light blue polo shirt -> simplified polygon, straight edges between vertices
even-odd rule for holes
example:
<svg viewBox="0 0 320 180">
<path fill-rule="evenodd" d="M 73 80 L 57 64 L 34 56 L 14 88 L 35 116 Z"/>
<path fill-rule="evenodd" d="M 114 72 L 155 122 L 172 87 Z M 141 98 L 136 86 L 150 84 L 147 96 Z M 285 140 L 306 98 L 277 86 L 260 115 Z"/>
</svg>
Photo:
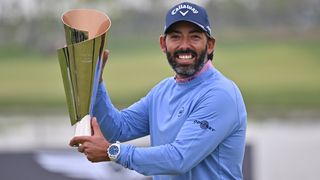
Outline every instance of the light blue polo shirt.
<svg viewBox="0 0 320 180">
<path fill-rule="evenodd" d="M 136 147 L 132 145 L 121 144 L 121 152 L 116 162 L 127 168 L 132 169 L 145 175 L 152 175 L 154 180 L 221 180 L 242 179 L 242 165 L 244 154 L 247 116 L 245 107 L 241 93 L 235 83 L 225 77 L 216 69 L 211 65 L 209 68 L 193 79 L 187 82 L 178 82 L 172 77 L 165 79 L 157 85 L 143 98 L 129 107 L 120 111 L 115 108 L 112 104 L 103 83 L 99 85 L 96 103 L 94 109 L 94 116 L 96 116 L 103 134 L 110 142 L 130 140 L 150 134 L 151 142 L 151 147 Z"/>
</svg>

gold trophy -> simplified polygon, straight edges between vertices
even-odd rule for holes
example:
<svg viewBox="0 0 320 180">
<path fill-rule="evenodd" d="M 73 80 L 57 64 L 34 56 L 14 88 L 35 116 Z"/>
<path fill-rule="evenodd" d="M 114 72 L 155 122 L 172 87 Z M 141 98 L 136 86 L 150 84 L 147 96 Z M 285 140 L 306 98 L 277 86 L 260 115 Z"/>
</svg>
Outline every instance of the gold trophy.
<svg viewBox="0 0 320 180">
<path fill-rule="evenodd" d="M 75 125 L 75 136 L 91 136 L 91 123 L 92 112 L 96 97 L 100 77 L 102 69 L 102 60 L 103 52 L 105 48 L 107 39 L 107 33 L 111 25 L 111 21 L 107 15 L 99 11 L 90 9 L 74 9 L 64 13 L 62 16 L 62 21 L 64 25 L 66 40 L 66 47 L 57 50 L 60 67 L 64 86 L 71 125 Z"/>
</svg>

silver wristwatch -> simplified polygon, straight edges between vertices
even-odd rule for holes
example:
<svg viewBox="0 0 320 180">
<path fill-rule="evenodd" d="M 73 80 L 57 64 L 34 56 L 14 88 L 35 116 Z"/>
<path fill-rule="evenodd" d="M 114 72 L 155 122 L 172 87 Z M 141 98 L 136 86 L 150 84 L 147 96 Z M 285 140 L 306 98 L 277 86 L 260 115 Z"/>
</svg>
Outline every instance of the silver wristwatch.
<svg viewBox="0 0 320 180">
<path fill-rule="evenodd" d="M 107 149 L 107 153 L 109 157 L 109 158 L 111 161 L 115 161 L 119 155 L 120 153 L 120 143 L 118 140 L 117 142 L 110 145 Z"/>
</svg>

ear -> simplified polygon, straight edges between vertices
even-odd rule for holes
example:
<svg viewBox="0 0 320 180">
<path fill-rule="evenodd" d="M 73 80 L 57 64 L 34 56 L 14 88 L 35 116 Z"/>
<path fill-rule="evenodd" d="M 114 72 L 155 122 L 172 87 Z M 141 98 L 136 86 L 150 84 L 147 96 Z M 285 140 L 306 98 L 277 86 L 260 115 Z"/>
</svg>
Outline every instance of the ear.
<svg viewBox="0 0 320 180">
<path fill-rule="evenodd" d="M 214 50 L 215 46 L 215 39 L 213 38 L 208 38 L 207 47 L 207 54 L 211 54 Z"/>
<path fill-rule="evenodd" d="M 163 53 L 167 53 L 166 52 L 167 47 L 166 49 L 165 35 L 160 35 L 160 40 L 159 38 L 160 43 L 160 47 Z"/>
</svg>

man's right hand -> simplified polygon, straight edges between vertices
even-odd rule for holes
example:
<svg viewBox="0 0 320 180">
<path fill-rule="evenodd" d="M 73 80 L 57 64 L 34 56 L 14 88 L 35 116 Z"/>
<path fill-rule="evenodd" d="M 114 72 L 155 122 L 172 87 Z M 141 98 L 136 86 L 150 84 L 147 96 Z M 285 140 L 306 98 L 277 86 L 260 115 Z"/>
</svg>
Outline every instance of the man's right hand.
<svg viewBox="0 0 320 180">
<path fill-rule="evenodd" d="M 103 80 L 103 78 L 102 77 L 104 68 L 107 61 L 108 60 L 109 50 L 104 50 L 102 60 L 102 66 L 100 78 L 99 82 L 102 82 Z"/>
</svg>

